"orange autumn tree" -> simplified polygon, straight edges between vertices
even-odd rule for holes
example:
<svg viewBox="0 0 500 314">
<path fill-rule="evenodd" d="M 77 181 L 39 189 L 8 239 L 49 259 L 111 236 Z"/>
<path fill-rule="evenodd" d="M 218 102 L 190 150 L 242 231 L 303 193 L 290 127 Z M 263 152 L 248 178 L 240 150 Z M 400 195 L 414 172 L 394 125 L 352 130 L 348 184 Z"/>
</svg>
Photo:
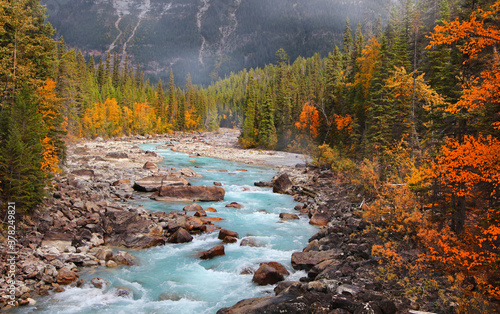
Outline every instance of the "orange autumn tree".
<svg viewBox="0 0 500 314">
<path fill-rule="evenodd" d="M 439 155 L 427 171 L 429 182 L 433 184 L 434 191 L 431 204 L 435 214 L 433 219 L 443 227 L 438 229 L 429 220 L 427 228 L 423 228 L 420 235 L 429 252 L 422 258 L 451 272 L 463 272 L 474 276 L 479 288 L 494 298 L 500 299 L 500 294 L 498 270 L 500 266 L 500 253 L 498 243 L 500 216 L 500 145 L 498 129 L 498 120 L 489 125 L 476 125 L 477 132 L 472 135 L 459 136 L 447 139 Z M 462 53 L 469 58 L 464 62 L 469 62 L 478 58 L 487 59 L 489 64 L 482 72 L 463 85 L 463 94 L 456 103 L 448 105 L 445 110 L 453 114 L 460 114 L 468 118 L 468 124 L 473 125 L 486 112 L 494 112 L 500 103 L 500 66 L 496 46 L 500 41 L 500 31 L 497 25 L 489 22 L 496 19 L 500 10 L 500 1 L 496 1 L 489 10 L 478 9 L 471 14 L 468 20 L 463 21 L 457 20 L 436 26 L 428 48 L 443 44 L 457 44 Z"/>
<path fill-rule="evenodd" d="M 60 172 L 59 163 L 60 155 L 63 145 L 58 136 L 60 132 L 58 124 L 61 124 L 61 115 L 59 110 L 61 101 L 54 92 L 57 83 L 51 79 L 47 79 L 44 85 L 38 88 L 38 96 L 40 100 L 40 105 L 38 110 L 41 115 L 43 125 L 46 127 L 47 132 L 42 139 L 42 158 L 41 169 L 47 174 L 51 173 L 54 174 Z"/>
<path fill-rule="evenodd" d="M 318 110 L 308 102 L 304 104 L 304 105 L 301 113 L 299 117 L 299 121 L 295 122 L 295 127 L 303 131 L 309 135 L 313 138 L 315 138 L 318 136 L 320 123 L 319 120 L 319 115 Z"/>
</svg>

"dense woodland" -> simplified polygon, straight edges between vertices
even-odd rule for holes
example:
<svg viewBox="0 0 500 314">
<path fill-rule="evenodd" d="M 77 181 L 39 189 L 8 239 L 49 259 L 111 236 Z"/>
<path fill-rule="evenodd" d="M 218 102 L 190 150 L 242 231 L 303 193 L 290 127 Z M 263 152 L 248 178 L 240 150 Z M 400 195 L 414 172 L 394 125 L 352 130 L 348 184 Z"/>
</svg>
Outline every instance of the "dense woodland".
<svg viewBox="0 0 500 314">
<path fill-rule="evenodd" d="M 500 224 L 500 65 L 497 47 L 500 42 L 500 1 L 442 0 L 412 2 L 403 1 L 391 11 L 389 21 L 366 32 L 346 21 L 342 47 L 337 47 L 326 57 L 298 58 L 292 62 L 284 49 L 277 50 L 274 64 L 233 74 L 204 88 L 189 83 L 184 87 L 177 86 L 171 71 L 169 81 L 152 86 L 141 71 L 116 55 L 109 55 L 103 60 L 85 59 L 81 53 L 67 47 L 63 40 L 54 40 L 54 28 L 44 22 L 44 10 L 36 0 L 0 1 L 0 181 L 2 213 L 8 201 L 14 201 L 27 213 L 40 206 L 51 178 L 58 175 L 65 156 L 65 142 L 88 138 L 201 130 L 215 130 L 220 126 L 241 128 L 241 146 L 311 153 L 315 157 L 315 166 L 331 168 L 340 180 L 345 180 L 361 189 L 363 214 L 386 243 L 373 247 L 373 254 L 381 256 L 387 262 L 381 269 L 381 277 L 412 287 L 412 294 L 441 293 L 443 299 L 454 299 L 462 312 L 490 310 L 500 301 L 499 244 Z M 454 290 L 442 292 L 430 278 L 422 278 L 421 272 L 428 268 L 447 274 Z M 411 260 L 402 253 L 417 248 L 423 253 Z"/>
</svg>

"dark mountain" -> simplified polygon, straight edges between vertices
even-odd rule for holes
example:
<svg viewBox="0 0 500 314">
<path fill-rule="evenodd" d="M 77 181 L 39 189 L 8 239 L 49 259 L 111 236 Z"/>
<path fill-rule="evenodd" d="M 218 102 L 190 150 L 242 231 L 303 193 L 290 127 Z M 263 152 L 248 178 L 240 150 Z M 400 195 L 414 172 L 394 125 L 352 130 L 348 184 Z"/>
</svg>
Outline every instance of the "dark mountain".
<svg viewBox="0 0 500 314">
<path fill-rule="evenodd" d="M 292 61 L 298 56 L 308 57 L 317 52 L 324 56 L 337 45 L 341 46 L 343 30 L 347 16 L 354 32 L 359 21 L 365 31 L 379 18 L 379 12 L 386 12 L 391 0 L 360 0 L 356 1 L 338 0 L 42 0 L 47 7 L 48 19 L 69 46 L 81 50 L 86 55 L 105 56 L 108 51 L 129 57 L 134 63 L 139 63 L 147 76 L 155 80 L 159 77 L 166 80 L 171 67 L 174 71 L 177 82 L 182 81 L 190 73 L 194 83 L 208 83 L 211 78 L 223 77 L 229 72 L 262 65 L 275 61 L 275 52 L 283 47 Z"/>
</svg>

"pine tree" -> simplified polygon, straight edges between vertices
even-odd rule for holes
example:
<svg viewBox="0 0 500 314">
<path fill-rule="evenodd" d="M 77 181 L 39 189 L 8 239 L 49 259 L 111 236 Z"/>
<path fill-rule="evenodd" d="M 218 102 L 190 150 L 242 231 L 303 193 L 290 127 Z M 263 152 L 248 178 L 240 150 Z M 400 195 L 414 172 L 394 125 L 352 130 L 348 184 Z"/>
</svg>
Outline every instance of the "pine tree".
<svg viewBox="0 0 500 314">
<path fill-rule="evenodd" d="M 276 129 L 274 123 L 274 107 L 272 95 L 272 91 L 270 87 L 268 87 L 262 107 L 262 111 L 261 118 L 259 125 L 259 142 L 263 147 L 268 148 L 272 148 L 276 145 L 277 141 Z"/>
</svg>

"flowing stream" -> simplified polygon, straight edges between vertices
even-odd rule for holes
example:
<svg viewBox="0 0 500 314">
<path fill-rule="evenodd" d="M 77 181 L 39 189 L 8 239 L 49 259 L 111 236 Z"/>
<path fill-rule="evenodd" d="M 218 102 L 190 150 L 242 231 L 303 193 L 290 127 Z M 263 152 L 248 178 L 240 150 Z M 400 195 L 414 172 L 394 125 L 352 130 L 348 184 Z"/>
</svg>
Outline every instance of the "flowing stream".
<svg viewBox="0 0 500 314">
<path fill-rule="evenodd" d="M 239 274 L 246 268 L 256 269 L 260 262 L 276 261 L 283 264 L 291 274 L 286 280 L 297 280 L 306 274 L 302 271 L 294 272 L 290 262 L 291 253 L 304 249 L 308 240 L 317 230 L 302 216 L 300 220 L 280 221 L 279 214 L 283 212 L 293 213 L 295 204 L 291 196 L 272 193 L 271 188 L 254 187 L 253 183 L 257 181 L 270 181 L 275 172 L 272 168 L 261 167 L 205 157 L 192 158 L 187 154 L 174 152 L 160 148 L 156 152 L 165 156 L 162 166 L 178 168 L 190 167 L 204 177 L 189 180 L 192 185 L 213 185 L 214 181 L 221 182 L 226 190 L 225 200 L 221 202 L 199 203 L 203 208 L 214 207 L 218 212 L 208 213 L 208 217 L 220 217 L 227 220 L 214 223 L 219 226 L 239 233 L 241 239 L 236 243 L 225 245 L 225 255 L 209 260 L 200 260 L 195 253 L 208 249 L 221 243 L 217 238 L 218 232 L 196 235 L 191 243 L 171 244 L 144 250 L 128 251 L 140 259 L 139 265 L 129 267 L 125 266 L 111 269 L 104 267 L 88 268 L 81 271 L 79 276 L 88 282 L 81 288 L 67 288 L 65 292 L 38 299 L 36 306 L 23 307 L 23 312 L 52 313 L 215 313 L 218 309 L 233 305 L 240 299 L 272 295 L 274 286 L 258 286 L 252 282 L 252 275 Z M 163 211 L 182 210 L 186 203 L 169 203 L 152 201 L 145 197 L 133 202 L 153 211 Z M 89 281 L 97 276 L 109 281 L 110 285 L 101 290 L 90 286 Z M 242 237 L 252 237 L 259 243 L 259 247 L 239 246 Z M 226 208 L 225 205 L 234 201 L 244 205 L 242 209 Z M 156 145 L 148 144 L 141 147 L 147 150 L 154 150 Z"/>
</svg>

